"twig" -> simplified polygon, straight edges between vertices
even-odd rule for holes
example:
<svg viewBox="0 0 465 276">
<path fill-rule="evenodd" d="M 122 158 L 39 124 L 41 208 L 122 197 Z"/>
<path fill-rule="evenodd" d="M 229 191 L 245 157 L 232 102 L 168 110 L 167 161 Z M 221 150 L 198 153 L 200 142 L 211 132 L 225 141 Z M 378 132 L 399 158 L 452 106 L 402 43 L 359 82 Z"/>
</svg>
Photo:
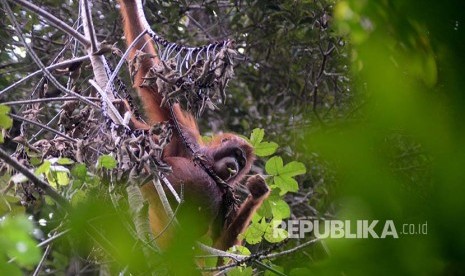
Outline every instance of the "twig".
<svg viewBox="0 0 465 276">
<path fill-rule="evenodd" d="M 163 233 L 167 231 L 170 226 L 172 225 L 175 220 L 177 214 L 182 204 L 182 200 L 181 203 L 177 205 L 173 215 L 165 226 L 153 239 L 156 241 Z"/>
<path fill-rule="evenodd" d="M 106 69 L 107 68 L 106 61 L 103 55 L 93 55 L 98 49 L 95 32 L 93 25 L 89 4 L 87 0 L 81 2 L 81 8 L 84 12 L 82 14 L 83 25 L 85 36 L 89 38 L 92 42 L 91 47 L 88 47 L 86 50 L 89 55 L 92 67 L 94 73 L 95 81 L 89 79 L 89 81 L 97 90 L 103 98 L 109 109 L 108 115 L 114 123 L 119 124 L 123 124 L 123 119 L 112 103 L 115 99 L 115 97 L 111 91 L 103 91 L 102 88 L 108 86 L 108 77 Z"/>
<path fill-rule="evenodd" d="M 113 71 L 104 90 L 105 93 L 109 93 L 107 92 L 116 77 L 116 76 L 120 69 L 130 52 L 130 51 L 134 46 L 147 32 L 147 30 L 145 30 L 134 39 L 134 41 L 130 44 Z"/>
<path fill-rule="evenodd" d="M 1 147 L 0 150 L 0 159 L 2 159 L 16 170 L 21 173 L 33 183 L 40 188 L 58 204 L 66 210 L 70 210 L 71 206 L 67 200 L 58 193 L 48 184 L 39 178 L 32 172 L 27 168 L 21 164 L 15 159 L 9 156 L 9 154 L 5 152 Z"/>
<path fill-rule="evenodd" d="M 81 34 L 61 20 L 44 10 L 28 1 L 22 0 L 9 0 L 45 18 L 49 22 L 56 27 L 73 37 L 86 47 L 88 47 L 90 44 L 89 40 Z M 5 2 L 5 0 L 2 1 Z"/>
<path fill-rule="evenodd" d="M 23 34 L 21 29 L 11 9 L 6 0 L 1 0 L 2 3 L 7 15 L 14 26 L 17 34 L 29 54 L 36 64 L 38 65 L 49 81 L 51 81 L 53 85 L 61 91 L 67 94 L 70 94 L 77 97 L 82 101 L 90 105 L 95 107 L 100 108 L 99 106 L 80 95 L 75 92 L 68 89 L 59 83 L 56 79 L 46 68 L 42 62 L 34 51 L 31 47 L 26 41 Z M 23 0 L 12 0 L 15 1 L 23 2 Z"/>
<path fill-rule="evenodd" d="M 109 94 L 114 95 L 111 93 L 105 93 L 102 89 L 94 80 L 90 79 L 89 83 L 95 88 L 102 98 L 102 99 L 106 104 L 110 111 L 110 118 L 112 118 L 113 122 L 120 125 L 125 125 L 124 120 L 117 110 L 113 103 L 114 97 L 113 100 L 109 99 L 108 96 Z"/>
<path fill-rule="evenodd" d="M 33 274 L 33 276 L 35 276 L 39 275 L 40 272 L 43 264 L 50 252 L 52 247 L 51 245 L 48 245 L 45 250 L 42 257 L 35 270 Z"/>
<path fill-rule="evenodd" d="M 43 98 L 24 100 L 16 101 L 4 102 L 1 104 L 6 105 L 21 105 L 26 104 L 41 103 L 46 102 L 65 101 L 75 101 L 80 99 L 76 97 L 52 97 L 50 98 Z M 88 100 L 99 101 L 100 101 L 100 99 L 95 97 L 87 97 Z"/>
<path fill-rule="evenodd" d="M 97 39 L 93 23 L 89 2 L 88 0 L 84 0 L 83 2 L 84 6 L 84 12 L 85 16 L 84 21 L 87 21 L 87 25 L 88 33 L 84 32 L 86 33 L 86 37 L 90 37 L 91 46 L 91 50 L 93 53 L 98 51 L 97 40 Z"/>
<path fill-rule="evenodd" d="M 63 231 L 45 240 L 38 244 L 37 243 L 37 247 L 41 247 L 47 245 L 52 242 L 58 238 L 62 236 L 70 231 L 70 229 L 67 229 Z"/>
<path fill-rule="evenodd" d="M 312 240 L 310 240 L 308 241 L 291 249 L 276 253 L 272 253 L 265 256 L 263 256 L 259 258 L 260 260 L 265 259 L 273 259 L 282 256 L 290 254 L 295 252 L 301 249 L 317 242 L 321 240 L 322 239 L 316 238 Z"/>
<path fill-rule="evenodd" d="M 61 115 L 63 111 L 63 109 L 61 109 L 46 125 L 46 127 L 48 127 L 56 121 Z M 34 141 L 44 130 L 44 128 L 42 128 L 39 130 L 34 134 L 32 136 L 28 141 L 28 143 L 32 143 L 32 141 Z"/>
<path fill-rule="evenodd" d="M 223 271 L 232 267 L 235 267 L 245 263 L 254 262 L 266 259 L 272 259 L 293 253 L 301 249 L 322 240 L 318 238 L 315 238 L 304 243 L 291 249 L 276 253 L 263 254 L 263 252 L 259 252 L 255 254 L 248 256 L 237 255 L 242 257 L 234 263 L 216 267 L 204 267 L 199 270 L 206 271 Z M 277 244 L 276 245 L 284 244 L 287 240 Z M 269 248 L 265 251 L 271 251 Z"/>
<path fill-rule="evenodd" d="M 62 133 L 58 131 L 43 124 L 33 121 L 17 115 L 14 114 L 10 114 L 8 115 L 14 119 L 32 124 L 38 126 L 43 129 L 45 129 L 57 135 L 75 143 L 76 143 L 79 141 Z"/>
<path fill-rule="evenodd" d="M 214 248 L 206 245 L 199 242 L 197 242 L 197 244 L 202 250 L 215 256 L 224 257 L 230 258 L 237 261 L 240 261 L 246 258 L 247 258 L 247 256 L 231 253 Z M 199 258 L 201 257 L 200 255 Z"/>
<path fill-rule="evenodd" d="M 159 180 L 160 179 L 153 179 L 152 182 L 159 196 L 161 202 L 166 213 L 170 218 L 174 217 L 174 213 L 170 205 L 163 188 Z M 178 223 L 176 219 L 174 219 L 174 221 L 176 224 Z"/>
<path fill-rule="evenodd" d="M 90 57 L 88 56 L 84 56 L 72 59 L 71 59 L 45 67 L 48 71 L 51 71 L 58 68 L 62 68 L 77 62 L 81 62 L 86 60 Z M 38 70 L 21 79 L 7 87 L 0 91 L 0 96 L 4 93 L 16 87 L 22 83 L 37 75 L 42 72 L 44 72 L 42 70 Z"/>
<path fill-rule="evenodd" d="M 194 25 L 202 31 L 205 35 L 207 39 L 212 40 L 213 40 L 213 38 L 203 26 L 197 21 L 188 13 L 186 13 L 187 17 L 192 21 Z"/>
<path fill-rule="evenodd" d="M 161 174 L 160 172 L 159 177 L 162 181 L 165 186 L 167 186 L 171 193 L 174 197 L 177 202 L 180 203 L 183 201 L 183 186 L 181 186 L 181 196 L 178 195 L 178 194 L 170 182 L 162 172 Z"/>
</svg>

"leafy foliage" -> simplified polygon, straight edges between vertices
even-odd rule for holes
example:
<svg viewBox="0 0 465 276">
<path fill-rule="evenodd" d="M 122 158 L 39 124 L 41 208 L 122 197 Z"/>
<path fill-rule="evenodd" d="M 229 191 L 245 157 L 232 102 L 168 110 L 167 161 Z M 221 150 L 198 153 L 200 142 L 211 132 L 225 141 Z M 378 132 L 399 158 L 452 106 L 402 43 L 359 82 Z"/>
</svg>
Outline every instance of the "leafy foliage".
<svg viewBox="0 0 465 276">
<path fill-rule="evenodd" d="M 32 222 L 23 216 L 18 216 L 12 217 L 8 216 L 0 222 L 0 272 L 10 275 L 22 275 L 22 272 L 20 268 L 31 268 L 39 262 L 41 255 L 40 249 L 37 246 L 37 242 L 31 237 L 30 233 L 33 228 Z M 7 260 L 12 260 L 12 262 L 8 264 Z"/>
</svg>

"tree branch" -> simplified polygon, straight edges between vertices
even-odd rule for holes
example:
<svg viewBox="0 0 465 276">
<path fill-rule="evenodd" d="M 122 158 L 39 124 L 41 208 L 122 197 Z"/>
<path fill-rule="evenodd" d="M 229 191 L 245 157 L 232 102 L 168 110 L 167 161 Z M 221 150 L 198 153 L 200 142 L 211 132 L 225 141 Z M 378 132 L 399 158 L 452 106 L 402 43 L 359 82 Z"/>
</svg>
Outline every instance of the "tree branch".
<svg viewBox="0 0 465 276">
<path fill-rule="evenodd" d="M 89 55 L 93 70 L 95 78 L 95 82 L 92 80 L 88 80 L 97 90 L 109 109 L 108 115 L 114 123 L 123 125 L 123 119 L 113 104 L 115 98 L 112 92 L 114 90 L 106 91 L 101 90 L 108 85 L 113 85 L 108 83 L 107 66 L 106 62 L 103 55 L 93 55 L 94 52 L 98 51 L 98 43 L 96 40 L 95 32 L 92 21 L 89 4 L 87 0 L 81 0 L 81 9 L 84 11 L 82 15 L 83 19 L 83 25 L 84 31 L 86 38 L 90 38 L 92 42 L 91 47 L 87 47 L 86 50 Z"/>
<path fill-rule="evenodd" d="M 66 210 L 68 211 L 72 208 L 68 201 L 57 192 L 47 183 L 40 179 L 32 172 L 27 168 L 21 164 L 15 159 L 9 156 L 9 154 L 5 152 L 1 147 L 0 150 L 0 159 L 4 160 L 4 161 L 26 177 L 33 183 L 40 188 L 58 204 Z"/>
<path fill-rule="evenodd" d="M 56 69 L 63 68 L 78 62 L 82 62 L 88 59 L 90 57 L 88 56 L 82 56 L 84 57 L 80 57 L 72 59 L 71 59 L 45 67 L 46 70 L 51 71 L 55 70 Z M 34 72 L 21 79 L 2 90 L 0 92 L 0 96 L 4 93 L 16 87 L 22 83 L 42 72 L 44 71 L 42 70 L 38 70 Z"/>
<path fill-rule="evenodd" d="M 73 37 L 86 47 L 88 47 L 90 44 L 89 40 L 80 33 L 65 23 L 61 20 L 44 10 L 28 1 L 22 0 L 9 0 L 29 10 L 34 13 L 43 17 L 54 26 L 63 31 L 69 35 Z"/>
<path fill-rule="evenodd" d="M 57 135 L 75 143 L 76 143 L 79 141 L 66 135 L 58 131 L 43 124 L 25 118 L 14 114 L 10 114 L 8 115 L 14 119 L 32 124 L 37 126 L 41 128 L 49 131 Z"/>
<path fill-rule="evenodd" d="M 70 101 L 75 101 L 80 99 L 76 97 L 52 97 L 50 98 L 43 98 L 24 100 L 5 102 L 1 103 L 4 105 L 20 105 L 37 103 L 54 102 L 59 101 L 57 102 Z M 87 99 L 95 101 L 100 101 L 100 99 L 95 97 L 87 97 Z"/>
<path fill-rule="evenodd" d="M 54 76 L 48 71 L 42 62 L 31 47 L 26 41 L 23 34 L 21 29 L 11 9 L 6 0 L 1 0 L 4 8 L 10 20 L 14 27 L 19 38 L 34 61 L 41 69 L 46 76 L 49 81 L 57 88 L 61 91 L 67 94 L 70 94 L 77 97 L 82 101 L 90 105 L 95 107 L 100 108 L 99 106 L 92 102 L 86 99 L 82 96 L 66 88 L 58 82 Z M 18 1 L 22 2 L 22 0 L 13 0 Z"/>
</svg>

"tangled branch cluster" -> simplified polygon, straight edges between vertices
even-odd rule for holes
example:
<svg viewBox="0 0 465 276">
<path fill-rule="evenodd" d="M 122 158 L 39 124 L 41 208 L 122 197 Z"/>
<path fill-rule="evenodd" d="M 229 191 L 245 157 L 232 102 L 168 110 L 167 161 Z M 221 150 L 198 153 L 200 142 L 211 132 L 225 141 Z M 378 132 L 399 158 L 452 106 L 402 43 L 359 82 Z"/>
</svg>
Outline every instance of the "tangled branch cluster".
<svg viewBox="0 0 465 276">
<path fill-rule="evenodd" d="M 156 86 L 163 97 L 162 105 L 165 105 L 169 100 L 184 102 L 186 103 L 186 108 L 197 116 L 199 116 L 204 112 L 206 108 L 215 109 L 216 107 L 212 100 L 219 97 L 223 103 L 226 99 L 226 94 L 225 89 L 229 80 L 234 76 L 233 67 L 233 59 L 237 52 L 233 49 L 234 44 L 231 40 L 220 44 L 216 44 L 213 48 L 211 52 L 207 51 L 202 55 L 202 48 L 198 48 L 187 50 L 183 46 L 173 57 L 169 57 L 169 47 L 161 55 L 162 59 L 160 63 L 154 66 L 145 76 L 142 86 Z M 130 62 L 130 68 L 132 68 L 132 77 L 136 74 L 143 59 L 153 57 L 139 51 Z M 216 51 L 218 45 L 222 45 L 217 53 Z M 181 53 L 186 51 L 185 56 Z M 192 57 L 196 55 L 195 59 Z"/>
</svg>

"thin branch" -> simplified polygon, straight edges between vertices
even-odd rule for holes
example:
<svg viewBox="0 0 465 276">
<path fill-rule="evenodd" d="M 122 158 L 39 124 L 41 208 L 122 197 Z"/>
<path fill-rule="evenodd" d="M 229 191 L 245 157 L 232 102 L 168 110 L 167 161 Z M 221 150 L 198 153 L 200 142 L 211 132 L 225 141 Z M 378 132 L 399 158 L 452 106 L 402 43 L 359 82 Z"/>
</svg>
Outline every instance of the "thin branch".
<svg viewBox="0 0 465 276">
<path fill-rule="evenodd" d="M 114 69 L 112 73 L 104 90 L 105 93 L 108 93 L 109 90 L 118 73 L 130 52 L 130 51 L 135 45 L 147 32 L 147 30 L 145 30 L 135 38 L 133 42 L 129 45 L 127 49 L 121 58 L 117 65 Z"/>
<path fill-rule="evenodd" d="M 95 79 L 95 83 L 93 80 L 88 80 L 98 91 L 109 108 L 108 116 L 111 118 L 114 123 L 122 125 L 124 120 L 116 109 L 113 104 L 115 97 L 112 92 L 114 90 L 108 91 L 103 91 L 102 88 L 107 86 L 108 82 L 107 67 L 106 61 L 103 55 L 93 55 L 94 52 L 98 50 L 97 47 L 97 43 L 95 36 L 95 30 L 93 29 L 93 25 L 88 0 L 81 0 L 80 8 L 84 11 L 82 15 L 83 25 L 85 36 L 91 39 L 93 42 L 91 47 L 86 48 L 87 53 L 89 54 Z"/>
<path fill-rule="evenodd" d="M 168 230 L 168 229 L 172 224 L 175 220 L 177 214 L 183 202 L 183 200 L 181 200 L 179 204 L 177 206 L 175 210 L 173 215 L 165 226 L 160 232 L 157 236 L 154 237 L 154 240 L 158 239 L 162 234 Z M 181 196 L 183 199 L 183 190 L 181 190 Z"/>
<path fill-rule="evenodd" d="M 43 124 L 25 118 L 14 114 L 10 114 L 8 115 L 14 119 L 32 124 L 37 126 L 43 129 L 45 129 L 57 135 L 75 143 L 76 143 L 79 141 L 66 135 L 58 131 Z"/>
<path fill-rule="evenodd" d="M 272 259 L 286 255 L 293 253 L 297 251 L 315 243 L 321 240 L 322 239 L 316 238 L 312 240 L 310 240 L 302 244 L 292 248 L 288 250 L 282 251 L 277 253 L 273 253 L 263 256 L 259 258 L 260 260 L 265 259 Z"/>
<path fill-rule="evenodd" d="M 46 127 L 48 127 L 56 121 L 61 115 L 63 111 L 63 109 L 61 109 L 46 125 Z M 44 128 L 42 128 L 33 135 L 32 136 L 28 141 L 28 143 L 32 143 L 32 141 L 34 141 L 44 130 Z"/>
<path fill-rule="evenodd" d="M 194 25 L 204 33 L 207 39 L 212 40 L 213 40 L 213 38 L 205 28 L 197 21 L 188 13 L 186 13 L 186 14 L 190 21 L 191 20 Z"/>
<path fill-rule="evenodd" d="M 4 102 L 3 105 L 17 105 L 30 104 L 37 103 L 52 102 L 59 101 L 57 102 L 68 101 L 76 101 L 80 99 L 76 97 L 52 97 L 50 98 L 45 98 L 33 99 L 16 101 Z M 101 99 L 94 97 L 86 97 L 86 99 L 96 101 L 100 101 Z"/>
<path fill-rule="evenodd" d="M 80 57 L 72 59 L 71 59 L 58 63 L 45 67 L 48 71 L 52 71 L 59 68 L 63 68 L 68 66 L 77 62 L 82 62 L 88 59 L 90 57 L 88 56 L 82 56 L 84 57 Z M 12 84 L 4 89 L 0 91 L 0 96 L 4 93 L 16 87 L 22 83 L 37 75 L 42 72 L 44 72 L 42 70 L 38 70 L 34 72 Z"/>
<path fill-rule="evenodd" d="M 216 257 L 227 257 L 237 261 L 243 260 L 243 259 L 247 258 L 247 256 L 231 253 L 214 248 L 206 245 L 199 242 L 197 242 L 197 245 L 204 251 L 215 256 Z"/>
<path fill-rule="evenodd" d="M 109 114 L 112 119 L 114 123 L 121 125 L 125 125 L 124 120 L 117 110 L 115 106 L 113 105 L 114 97 L 113 98 L 112 96 L 113 100 L 109 99 L 108 96 L 109 94 L 114 95 L 111 93 L 105 93 L 102 89 L 94 80 L 90 79 L 89 82 L 97 91 L 100 95 L 102 99 L 106 104 L 110 111 Z"/>
<path fill-rule="evenodd" d="M 158 177 L 162 180 L 163 184 L 165 184 L 170 191 L 171 193 L 174 197 L 177 202 L 180 203 L 183 201 L 183 186 L 181 186 L 181 196 L 178 195 L 178 194 L 170 182 L 163 173 L 160 173 Z"/>
<path fill-rule="evenodd" d="M 99 108 L 99 106 L 92 102 L 86 99 L 82 96 L 66 88 L 58 82 L 54 76 L 47 70 L 42 62 L 38 57 L 34 51 L 26 41 L 22 33 L 22 31 L 11 9 L 6 0 L 1 0 L 2 3 L 7 15 L 14 26 L 18 36 L 33 60 L 41 69 L 46 76 L 48 80 L 52 82 L 54 86 L 64 93 L 72 95 L 78 97 L 82 101 L 87 103 L 92 106 Z M 21 0 L 13 0 L 16 1 L 23 1 Z"/>
<path fill-rule="evenodd" d="M 86 47 L 88 47 L 90 44 L 89 40 L 84 36 L 68 25 L 61 20 L 39 7 L 26 0 L 9 0 L 37 14 L 43 17 L 54 26 L 63 31 L 69 35 L 73 37 Z M 2 1 L 5 2 L 5 0 Z"/>
<path fill-rule="evenodd" d="M 70 210 L 71 206 L 69 202 L 62 196 L 57 192 L 48 184 L 39 178 L 32 172 L 27 168 L 20 163 L 14 158 L 10 157 L 11 156 L 0 147 L 0 159 L 2 159 L 16 170 L 21 173 L 27 178 L 35 185 L 40 188 L 58 204 L 66 210 Z"/>
<path fill-rule="evenodd" d="M 216 267 L 204 267 L 199 270 L 206 271 L 223 271 L 230 268 L 238 266 L 245 263 L 253 262 L 255 263 L 265 259 L 272 259 L 293 253 L 299 250 L 315 243 L 322 239 L 315 238 L 293 248 L 281 252 L 275 253 L 263 254 L 263 252 L 259 252 L 255 254 L 248 256 L 237 255 L 242 257 L 234 263 Z M 262 263 L 258 264 L 262 266 Z M 269 249 L 265 251 L 270 251 Z M 284 243 L 279 243 L 282 244 Z M 278 245 L 280 244 L 275 244 Z"/>
<path fill-rule="evenodd" d="M 153 179 L 152 182 L 159 196 L 161 202 L 165 211 L 169 218 L 170 218 L 174 217 L 174 213 L 170 205 L 165 192 L 159 180 L 160 179 Z M 177 225 L 178 223 L 176 219 L 175 218 L 174 221 Z"/>
<path fill-rule="evenodd" d="M 86 33 L 86 37 L 90 37 L 91 46 L 91 50 L 93 53 L 98 51 L 97 40 L 97 39 L 93 23 L 89 2 L 88 0 L 84 0 L 83 2 L 84 4 L 84 8 L 85 20 L 87 24 L 87 28 L 86 28 L 88 33 L 84 32 Z"/>
<path fill-rule="evenodd" d="M 38 244 L 37 243 L 37 247 L 42 247 L 49 244 L 50 243 L 62 236 L 70 231 L 70 229 L 67 229 L 63 231 L 57 234 L 56 234 L 49 238 L 45 240 Z"/>
<path fill-rule="evenodd" d="M 38 276 L 41 270 L 42 266 L 50 252 L 52 247 L 51 245 L 48 245 L 45 250 L 42 257 L 35 270 L 33 274 L 33 276 Z"/>
</svg>

